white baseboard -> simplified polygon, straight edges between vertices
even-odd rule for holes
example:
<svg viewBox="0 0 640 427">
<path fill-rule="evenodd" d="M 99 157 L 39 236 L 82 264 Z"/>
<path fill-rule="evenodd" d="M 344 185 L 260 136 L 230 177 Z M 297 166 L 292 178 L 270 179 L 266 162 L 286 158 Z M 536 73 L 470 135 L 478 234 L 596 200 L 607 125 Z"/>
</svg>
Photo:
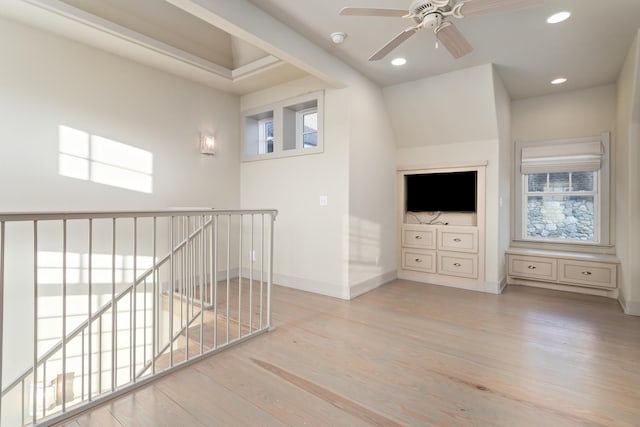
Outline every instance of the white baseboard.
<svg viewBox="0 0 640 427">
<path fill-rule="evenodd" d="M 366 280 L 350 287 L 349 292 L 349 298 L 352 299 L 379 287 L 396 279 L 397 279 L 397 272 L 398 271 L 394 270 L 383 274 Z"/>
<path fill-rule="evenodd" d="M 349 292 L 348 288 L 332 283 L 321 282 L 307 279 L 301 278 L 278 274 L 273 274 L 273 281 L 275 284 L 295 289 L 347 300 L 349 299 Z"/>
<path fill-rule="evenodd" d="M 625 314 L 629 315 L 640 316 L 640 301 L 630 301 L 626 300 L 626 299 L 622 293 L 620 293 L 618 300 Z"/>
<path fill-rule="evenodd" d="M 505 275 L 499 282 L 486 282 L 485 285 L 485 292 L 495 294 L 502 294 L 507 285 L 507 279 Z"/>
</svg>

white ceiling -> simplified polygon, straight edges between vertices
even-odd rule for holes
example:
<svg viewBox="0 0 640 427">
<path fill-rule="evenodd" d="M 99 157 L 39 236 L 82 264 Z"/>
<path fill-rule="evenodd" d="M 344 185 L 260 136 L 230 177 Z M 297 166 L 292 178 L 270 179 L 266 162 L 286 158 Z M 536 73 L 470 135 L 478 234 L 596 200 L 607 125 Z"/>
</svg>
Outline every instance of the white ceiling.
<svg viewBox="0 0 640 427">
<path fill-rule="evenodd" d="M 345 6 L 407 9 L 412 0 L 62 0 L 0 0 L 0 14 L 48 30 L 233 93 L 245 94 L 312 73 L 321 78 L 327 78 L 329 70 L 343 67 L 327 54 L 333 55 L 383 87 L 488 63 L 495 63 L 513 99 L 519 99 L 557 92 L 614 83 L 634 36 L 640 27 L 640 0 L 545 0 L 543 6 L 514 12 L 464 18 L 454 22 L 476 50 L 469 55 L 455 61 L 444 48 L 436 49 L 434 36 L 428 29 L 419 32 L 386 58 L 377 62 L 368 62 L 367 57 L 412 23 L 399 18 L 338 16 L 338 12 Z M 550 13 L 568 9 L 574 15 L 567 22 L 551 26 L 544 22 Z M 331 42 L 330 33 L 341 30 L 349 35 L 344 44 L 336 45 Z M 401 68 L 392 67 L 388 61 L 395 56 L 404 56 L 409 63 Z M 570 82 L 559 87 L 550 86 L 549 81 L 560 75 L 568 77 Z M 302 35 L 317 46 L 302 43 L 289 29 Z M 313 55 L 303 58 L 308 50 L 314 50 Z"/>
<path fill-rule="evenodd" d="M 631 43 L 640 26 L 640 0 L 545 0 L 543 6 L 514 12 L 471 17 L 454 22 L 475 49 L 469 56 L 454 60 L 444 48 L 436 49 L 434 35 L 427 30 L 420 31 L 382 61 L 368 63 L 367 58 L 399 32 L 412 24 L 404 18 L 338 16 L 338 12 L 345 6 L 407 9 L 411 0 L 331 0 L 311 1 L 289 0 L 249 0 L 255 5 L 277 18 L 381 85 L 386 86 L 487 63 L 495 63 L 512 97 L 516 99 L 548 94 L 560 90 L 568 90 L 607 84 L 615 82 Z M 550 14 L 564 10 L 572 11 L 572 18 L 566 22 L 552 26 L 544 22 Z M 347 41 L 338 46 L 331 43 L 330 34 L 336 31 L 348 33 Z M 570 79 L 563 88 L 549 86 L 549 81 L 560 74 Z M 401 68 L 392 67 L 388 61 L 397 55 L 408 59 L 408 64 Z"/>
</svg>

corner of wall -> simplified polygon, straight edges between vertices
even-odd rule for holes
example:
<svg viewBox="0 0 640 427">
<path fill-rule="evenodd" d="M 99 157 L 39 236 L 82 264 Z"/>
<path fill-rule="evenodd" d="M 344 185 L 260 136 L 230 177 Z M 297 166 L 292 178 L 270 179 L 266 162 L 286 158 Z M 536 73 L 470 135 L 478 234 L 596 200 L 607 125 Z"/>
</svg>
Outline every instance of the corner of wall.
<svg viewBox="0 0 640 427">
<path fill-rule="evenodd" d="M 394 270 L 369 279 L 354 285 L 350 287 L 349 292 L 349 299 L 353 299 L 368 292 L 384 285 L 392 281 L 397 279 L 397 270 Z"/>
<path fill-rule="evenodd" d="M 624 313 L 628 315 L 640 316 L 640 301 L 630 300 L 626 299 L 623 293 L 620 293 L 618 301 Z"/>
</svg>

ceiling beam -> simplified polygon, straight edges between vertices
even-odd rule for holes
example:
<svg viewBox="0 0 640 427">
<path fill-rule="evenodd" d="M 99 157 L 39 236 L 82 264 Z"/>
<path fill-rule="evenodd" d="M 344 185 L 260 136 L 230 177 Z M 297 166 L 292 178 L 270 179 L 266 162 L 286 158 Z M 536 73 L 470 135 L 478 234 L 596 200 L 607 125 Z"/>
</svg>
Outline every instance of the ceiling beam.
<svg viewBox="0 0 640 427">
<path fill-rule="evenodd" d="M 336 87 L 346 87 L 354 78 L 362 78 L 360 74 L 340 60 L 327 52 L 284 24 L 246 0 L 167 0 L 168 2 L 221 29 L 315 76 Z"/>
</svg>

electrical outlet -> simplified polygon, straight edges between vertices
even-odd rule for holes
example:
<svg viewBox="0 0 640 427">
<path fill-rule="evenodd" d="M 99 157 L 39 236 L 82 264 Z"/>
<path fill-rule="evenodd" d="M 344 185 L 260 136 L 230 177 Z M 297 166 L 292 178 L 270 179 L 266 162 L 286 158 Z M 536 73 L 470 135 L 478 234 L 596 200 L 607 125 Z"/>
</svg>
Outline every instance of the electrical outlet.
<svg viewBox="0 0 640 427">
<path fill-rule="evenodd" d="M 324 207 L 328 206 L 328 196 L 324 195 L 323 195 L 319 197 L 319 204 Z"/>
</svg>

